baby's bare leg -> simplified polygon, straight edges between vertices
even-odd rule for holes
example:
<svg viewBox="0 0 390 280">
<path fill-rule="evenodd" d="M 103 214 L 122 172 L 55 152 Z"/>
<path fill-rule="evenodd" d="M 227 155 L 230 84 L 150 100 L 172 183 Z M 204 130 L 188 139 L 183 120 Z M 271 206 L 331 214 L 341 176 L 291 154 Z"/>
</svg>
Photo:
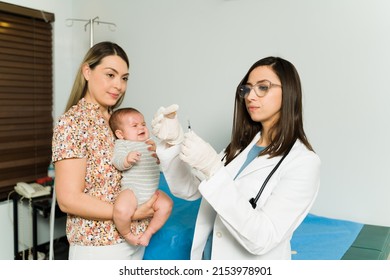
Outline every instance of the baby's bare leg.
<svg viewBox="0 0 390 280">
<path fill-rule="evenodd" d="M 132 217 L 137 207 L 137 200 L 132 190 L 128 189 L 121 191 L 116 200 L 114 206 L 113 214 L 113 218 L 115 225 L 117 229 L 122 235 L 129 244 L 134 245 L 138 245 L 139 243 L 138 237 L 131 233 L 131 223 Z"/>
<path fill-rule="evenodd" d="M 148 245 L 153 234 L 155 234 L 165 223 L 169 217 L 171 213 L 173 205 L 173 202 L 170 197 L 160 190 L 158 198 L 154 204 L 154 209 L 155 213 L 148 226 L 146 230 L 139 239 L 139 244 L 143 246 L 147 246 Z"/>
</svg>

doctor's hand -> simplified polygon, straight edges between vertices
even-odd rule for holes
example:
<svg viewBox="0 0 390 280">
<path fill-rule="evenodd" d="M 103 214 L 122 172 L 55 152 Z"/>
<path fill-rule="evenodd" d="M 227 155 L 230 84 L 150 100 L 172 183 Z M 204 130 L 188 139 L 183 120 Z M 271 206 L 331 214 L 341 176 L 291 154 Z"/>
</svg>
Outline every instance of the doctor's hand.
<svg viewBox="0 0 390 280">
<path fill-rule="evenodd" d="M 223 165 L 218 155 L 211 145 L 203 140 L 192 131 L 191 131 L 184 134 L 184 139 L 181 146 L 180 159 L 187 163 L 192 167 L 200 171 L 205 174 L 208 179 Z"/>
<path fill-rule="evenodd" d="M 154 116 L 151 126 L 152 126 L 152 132 L 156 137 L 170 145 L 174 145 L 182 143 L 183 138 L 183 130 L 178 120 L 177 116 L 177 112 L 179 107 L 176 103 L 166 108 L 164 107 L 160 107 Z"/>
</svg>

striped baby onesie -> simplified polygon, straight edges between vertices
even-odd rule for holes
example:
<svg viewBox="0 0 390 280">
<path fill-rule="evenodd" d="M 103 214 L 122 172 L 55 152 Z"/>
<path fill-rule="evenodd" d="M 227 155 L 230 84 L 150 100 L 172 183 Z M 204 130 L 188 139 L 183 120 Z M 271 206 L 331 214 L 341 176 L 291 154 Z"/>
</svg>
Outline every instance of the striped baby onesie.
<svg viewBox="0 0 390 280">
<path fill-rule="evenodd" d="M 137 197 L 138 205 L 143 203 L 150 199 L 157 189 L 159 185 L 160 169 L 155 157 L 152 156 L 152 152 L 148 150 L 148 145 L 143 142 L 137 142 L 135 141 L 116 139 L 112 162 L 117 169 L 122 171 L 122 175 L 121 184 L 122 190 L 127 189 L 131 189 Z M 127 154 L 132 151 L 136 151 L 141 153 L 141 159 L 130 168 L 126 169 L 124 167 L 124 162 Z"/>
</svg>

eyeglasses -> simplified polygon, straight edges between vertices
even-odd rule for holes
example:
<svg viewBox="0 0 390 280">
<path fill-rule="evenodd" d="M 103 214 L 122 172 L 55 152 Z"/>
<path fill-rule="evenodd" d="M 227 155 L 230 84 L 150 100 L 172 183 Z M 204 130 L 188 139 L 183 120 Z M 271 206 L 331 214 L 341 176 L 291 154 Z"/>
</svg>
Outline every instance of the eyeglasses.
<svg viewBox="0 0 390 280">
<path fill-rule="evenodd" d="M 281 87 L 281 85 L 275 84 L 267 80 L 262 80 L 252 86 L 247 84 L 239 86 L 238 89 L 238 93 L 241 98 L 245 98 L 248 96 L 252 89 L 254 89 L 255 94 L 259 97 L 264 97 L 272 87 Z"/>
</svg>

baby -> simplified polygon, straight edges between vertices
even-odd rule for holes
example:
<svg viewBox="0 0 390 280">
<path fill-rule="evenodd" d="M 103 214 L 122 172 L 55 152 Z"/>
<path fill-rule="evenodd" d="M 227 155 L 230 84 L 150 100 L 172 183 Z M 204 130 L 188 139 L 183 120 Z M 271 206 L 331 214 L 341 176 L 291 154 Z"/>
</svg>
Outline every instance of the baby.
<svg viewBox="0 0 390 280">
<path fill-rule="evenodd" d="M 114 205 L 113 219 L 118 230 L 129 244 L 147 246 L 153 234 L 157 232 L 165 223 L 169 217 L 173 207 L 173 203 L 169 196 L 160 191 L 157 199 L 153 206 L 155 212 L 153 218 L 145 223 L 143 227 L 132 227 L 132 217 L 137 208 L 137 206 L 149 200 L 156 191 L 159 185 L 160 171 L 157 160 L 148 149 L 148 144 L 144 143 L 149 139 L 149 131 L 146 125 L 143 114 L 133 108 L 124 108 L 114 111 L 110 118 L 109 125 L 117 138 L 115 145 L 112 162 L 117 169 L 123 171 L 122 174 L 121 186 L 122 190 L 118 196 Z"/>
</svg>

